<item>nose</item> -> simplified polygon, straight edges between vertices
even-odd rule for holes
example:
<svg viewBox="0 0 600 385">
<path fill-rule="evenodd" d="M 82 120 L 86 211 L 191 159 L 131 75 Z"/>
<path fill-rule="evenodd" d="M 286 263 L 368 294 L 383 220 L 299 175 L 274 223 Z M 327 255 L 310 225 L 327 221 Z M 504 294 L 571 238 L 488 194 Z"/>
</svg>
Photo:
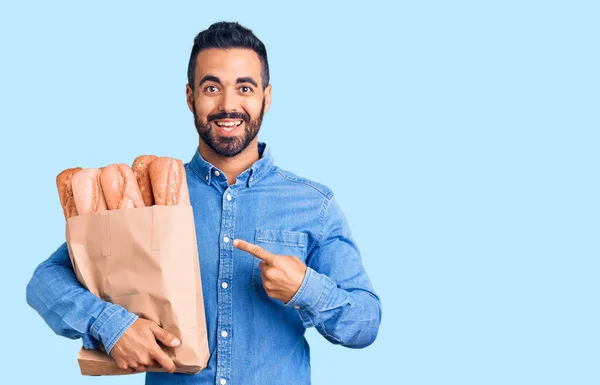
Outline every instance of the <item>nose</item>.
<svg viewBox="0 0 600 385">
<path fill-rule="evenodd" d="M 236 93 L 234 90 L 226 89 L 222 94 L 222 96 L 220 100 L 220 104 L 219 109 L 226 112 L 233 112 L 237 111 L 238 106 L 238 102 Z"/>
</svg>

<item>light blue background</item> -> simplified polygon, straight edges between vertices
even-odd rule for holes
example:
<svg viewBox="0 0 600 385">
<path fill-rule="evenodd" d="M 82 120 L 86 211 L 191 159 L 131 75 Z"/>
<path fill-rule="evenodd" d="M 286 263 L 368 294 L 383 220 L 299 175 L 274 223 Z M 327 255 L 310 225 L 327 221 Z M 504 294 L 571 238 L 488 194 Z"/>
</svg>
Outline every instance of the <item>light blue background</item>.
<svg viewBox="0 0 600 385">
<path fill-rule="evenodd" d="M 80 343 L 56 336 L 25 302 L 25 287 L 35 267 L 64 241 L 64 223 L 54 177 L 68 166 L 98 167 L 117 162 L 129 163 L 139 154 L 152 153 L 190 160 L 197 145 L 197 135 L 185 102 L 186 68 L 194 35 L 217 20 L 236 20 L 251 28 L 268 47 L 274 101 L 258 137 L 270 145 L 279 166 L 328 185 L 337 195 L 363 253 L 365 266 L 383 303 L 383 320 L 377 342 L 362 351 L 330 345 L 313 330 L 309 332 L 314 384 L 599 384 L 599 224 L 598 141 L 600 94 L 598 43 L 600 33 L 597 1 L 478 1 L 362 2 L 356 5 L 320 1 L 279 5 L 255 2 L 191 2 L 169 5 L 152 2 L 19 2 L 0 5 L 0 109 L 3 219 L 1 296 L 2 383 L 89 384 L 142 384 L 144 375 L 107 378 L 82 378 L 75 360 Z"/>
</svg>

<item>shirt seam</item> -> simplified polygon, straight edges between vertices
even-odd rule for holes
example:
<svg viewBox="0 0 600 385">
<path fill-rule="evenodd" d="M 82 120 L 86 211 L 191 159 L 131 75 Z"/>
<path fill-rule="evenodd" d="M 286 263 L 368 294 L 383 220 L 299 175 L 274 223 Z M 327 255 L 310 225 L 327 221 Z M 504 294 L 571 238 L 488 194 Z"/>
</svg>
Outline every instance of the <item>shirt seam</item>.
<svg viewBox="0 0 600 385">
<path fill-rule="evenodd" d="M 306 275 L 301 286 L 298 290 L 298 291 L 287 304 L 287 306 L 293 306 L 296 302 L 297 304 L 298 300 L 303 294 L 308 286 L 310 279 L 311 281 L 312 275 L 314 270 L 307 267 Z"/>
<path fill-rule="evenodd" d="M 92 325 L 90 334 L 96 339 L 101 340 L 99 333 L 100 330 L 106 321 L 112 317 L 112 315 L 118 311 L 118 307 L 113 304 L 113 305 L 104 310 Z"/>
<path fill-rule="evenodd" d="M 309 186 L 327 198 L 331 198 L 333 196 L 333 192 L 329 189 L 328 188 L 324 189 L 321 189 L 313 183 L 312 182 L 302 178 L 293 178 L 285 174 L 284 171 L 286 171 L 278 167 L 276 167 L 276 172 L 284 178 L 289 181 L 296 183 L 300 183 Z"/>
<path fill-rule="evenodd" d="M 257 242 L 260 242 L 274 244 L 280 244 L 288 246 L 292 246 L 300 248 L 303 248 L 307 245 L 303 243 L 298 243 L 287 241 L 273 240 L 260 237 L 256 237 L 258 238 L 255 238 Z"/>
<path fill-rule="evenodd" d="M 132 324 L 139 318 L 138 316 L 134 314 L 131 318 L 119 331 L 110 341 L 109 343 L 105 345 L 105 349 L 109 354 L 112 349 L 116 343 L 117 341 Z"/>
<path fill-rule="evenodd" d="M 314 241 L 312 246 L 307 251 L 307 256 L 311 255 L 310 254 L 317 246 L 322 240 L 324 233 L 324 223 L 325 215 L 330 205 L 332 198 L 329 198 L 324 201 L 322 208 L 319 215 L 320 227 L 319 233 L 315 241 Z"/>
<path fill-rule="evenodd" d="M 331 290 L 332 292 L 333 288 L 330 288 L 327 281 L 325 281 L 325 284 L 321 291 L 319 298 L 317 302 L 311 310 L 311 312 L 315 314 L 315 317 L 319 312 L 320 314 L 321 310 L 324 306 L 327 301 L 327 299 L 331 294 Z M 326 278 L 330 280 L 329 276 Z"/>
</svg>

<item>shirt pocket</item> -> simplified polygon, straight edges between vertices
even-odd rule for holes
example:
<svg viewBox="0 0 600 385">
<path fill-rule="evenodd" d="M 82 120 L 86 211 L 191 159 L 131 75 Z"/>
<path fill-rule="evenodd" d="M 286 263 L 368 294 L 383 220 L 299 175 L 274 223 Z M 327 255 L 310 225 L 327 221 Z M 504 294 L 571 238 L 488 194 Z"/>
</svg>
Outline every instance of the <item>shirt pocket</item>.
<svg viewBox="0 0 600 385">
<path fill-rule="evenodd" d="M 256 229 L 254 243 L 273 254 L 278 254 L 288 256 L 295 256 L 305 263 L 306 261 L 306 256 L 308 236 L 306 233 L 298 231 L 262 229 Z M 260 278 L 261 271 L 259 267 L 260 259 L 253 257 L 252 285 L 256 288 L 264 290 L 261 277 Z"/>
</svg>

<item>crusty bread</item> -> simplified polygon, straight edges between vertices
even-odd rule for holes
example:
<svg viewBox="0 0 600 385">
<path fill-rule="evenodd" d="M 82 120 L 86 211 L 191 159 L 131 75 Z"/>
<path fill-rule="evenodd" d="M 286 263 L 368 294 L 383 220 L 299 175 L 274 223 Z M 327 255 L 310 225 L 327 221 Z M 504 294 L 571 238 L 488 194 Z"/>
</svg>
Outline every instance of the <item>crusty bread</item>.
<svg viewBox="0 0 600 385">
<path fill-rule="evenodd" d="M 63 213 L 66 219 L 78 215 L 76 205 L 74 200 L 72 187 L 71 182 L 72 176 L 83 168 L 79 167 L 76 167 L 63 170 L 62 172 L 57 175 L 56 180 L 57 187 L 59 195 L 60 202 L 63 209 Z"/>
<path fill-rule="evenodd" d="M 103 168 L 100 177 L 100 181 L 107 205 L 110 210 L 126 208 L 144 207 L 144 202 L 134 174 L 131 168 L 125 164 L 112 164 Z"/>
<path fill-rule="evenodd" d="M 85 168 L 74 174 L 71 179 L 72 189 L 76 207 L 78 214 L 80 215 L 107 210 L 107 206 L 104 197 L 100 183 L 100 178 L 101 170 L 96 168 Z"/>
<path fill-rule="evenodd" d="M 183 204 L 190 205 L 189 195 L 185 169 L 182 162 L 177 159 L 166 157 L 159 157 L 150 163 L 149 168 L 149 172 L 154 198 L 155 205 L 174 205 Z"/>
<path fill-rule="evenodd" d="M 145 206 L 152 206 L 154 203 L 154 201 L 148 166 L 154 160 L 158 157 L 154 155 L 141 155 L 136 157 L 132 165 L 132 169 L 136 179 L 138 185 L 140 189 Z"/>
</svg>

